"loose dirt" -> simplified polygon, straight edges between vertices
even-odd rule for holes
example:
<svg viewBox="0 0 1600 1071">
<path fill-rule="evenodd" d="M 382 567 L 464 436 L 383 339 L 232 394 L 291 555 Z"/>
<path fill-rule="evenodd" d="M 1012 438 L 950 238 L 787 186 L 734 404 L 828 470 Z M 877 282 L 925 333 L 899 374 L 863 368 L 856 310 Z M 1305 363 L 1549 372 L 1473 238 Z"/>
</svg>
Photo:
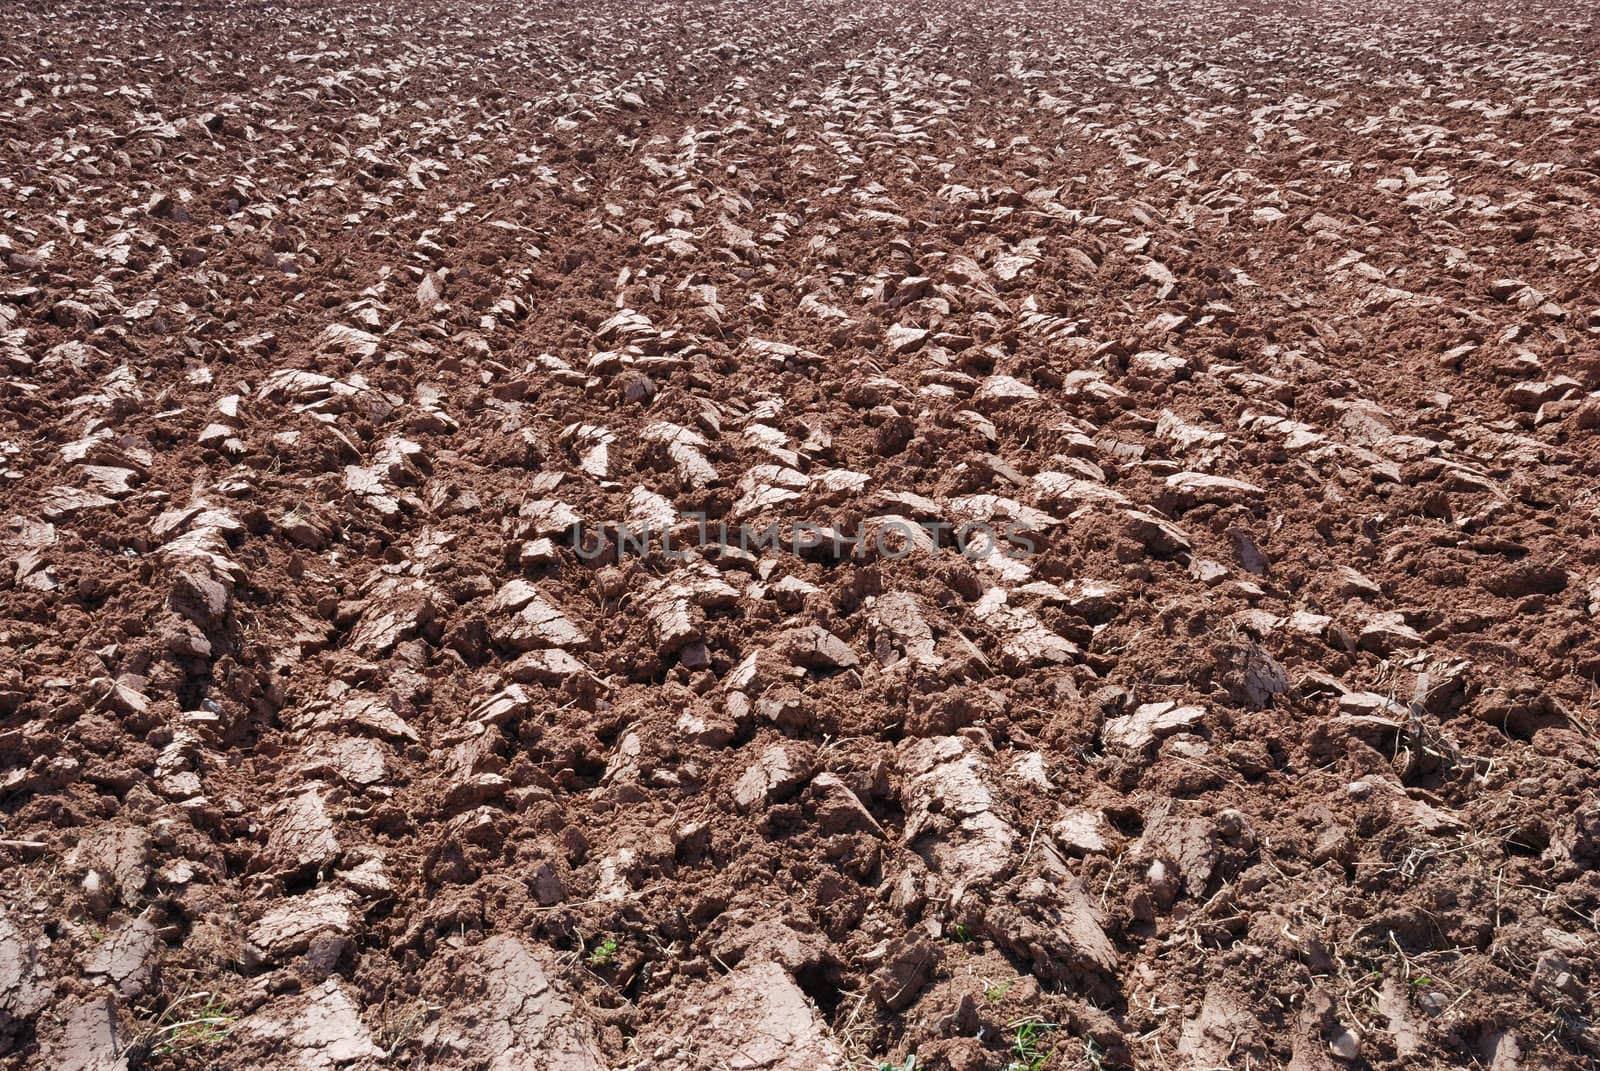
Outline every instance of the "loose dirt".
<svg viewBox="0 0 1600 1071">
<path fill-rule="evenodd" d="M 1049 3 L 510 3 L 6 4 L 0 31 L 0 1068 L 548 1069 L 1588 1068 L 1600 1061 L 1600 184 L 1600 36 L 1591 10 L 1569 3 Z M 960 553 L 962 525 L 1023 534 L 990 555 Z"/>
</svg>

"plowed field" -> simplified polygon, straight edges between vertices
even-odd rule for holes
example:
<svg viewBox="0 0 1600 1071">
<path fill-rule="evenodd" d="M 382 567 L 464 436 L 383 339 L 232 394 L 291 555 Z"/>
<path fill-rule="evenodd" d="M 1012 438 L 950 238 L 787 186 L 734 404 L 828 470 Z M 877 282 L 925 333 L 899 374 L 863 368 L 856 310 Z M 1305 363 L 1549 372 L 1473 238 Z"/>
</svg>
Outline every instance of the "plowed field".
<svg viewBox="0 0 1600 1071">
<path fill-rule="evenodd" d="M 0 11 L 0 1068 L 546 1071 L 1593 1068 L 1600 1061 L 1600 36 L 1583 3 L 880 2 L 63 3 L 24 0 Z"/>
</svg>

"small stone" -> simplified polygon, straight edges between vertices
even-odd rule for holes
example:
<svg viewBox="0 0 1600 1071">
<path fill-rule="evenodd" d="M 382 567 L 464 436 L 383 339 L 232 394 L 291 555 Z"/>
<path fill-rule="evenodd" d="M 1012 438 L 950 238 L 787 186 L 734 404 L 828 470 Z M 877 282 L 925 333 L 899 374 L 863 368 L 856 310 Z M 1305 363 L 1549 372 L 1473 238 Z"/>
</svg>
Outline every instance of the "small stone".
<svg viewBox="0 0 1600 1071">
<path fill-rule="evenodd" d="M 1329 1041 L 1330 1049 L 1335 1057 L 1345 1061 L 1354 1061 L 1359 1057 L 1361 1049 L 1359 1035 L 1350 1028 L 1340 1027 Z"/>
</svg>

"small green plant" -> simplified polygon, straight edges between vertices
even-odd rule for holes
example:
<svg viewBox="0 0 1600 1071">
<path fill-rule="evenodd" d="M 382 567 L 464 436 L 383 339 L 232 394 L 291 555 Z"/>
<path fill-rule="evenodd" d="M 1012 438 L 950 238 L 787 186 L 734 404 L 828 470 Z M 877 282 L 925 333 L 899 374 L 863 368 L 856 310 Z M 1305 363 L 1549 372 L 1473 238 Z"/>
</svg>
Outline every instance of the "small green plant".
<svg viewBox="0 0 1600 1071">
<path fill-rule="evenodd" d="M 620 946 L 618 941 L 612 937 L 607 937 L 591 950 L 588 956 L 588 962 L 591 967 L 600 968 L 608 966 L 614 962 Z"/>
<path fill-rule="evenodd" d="M 903 1063 L 898 1065 L 892 1064 L 886 1061 L 879 1064 L 877 1071 L 916 1071 L 917 1063 L 915 1054 L 906 1057 Z"/>
<path fill-rule="evenodd" d="M 1006 981 L 987 987 L 984 992 L 984 996 L 990 1003 L 998 1003 L 1003 999 L 1013 985 L 1012 981 Z"/>
<path fill-rule="evenodd" d="M 169 1004 L 156 1021 L 150 1036 L 151 1051 L 164 1055 L 171 1055 L 199 1047 L 214 1045 L 230 1034 L 238 1018 L 230 1010 L 225 999 L 219 994 L 200 992 L 181 997 Z M 179 1012 L 180 1005 L 186 1005 L 193 1001 L 202 1002 L 192 1011 Z"/>
<path fill-rule="evenodd" d="M 1059 1024 L 1045 1022 L 1035 1017 L 1026 1017 L 1009 1024 L 1015 1031 L 1013 1050 L 1017 1058 L 1009 1063 L 1006 1071 L 1039 1071 L 1050 1058 L 1054 1051 L 1053 1046 L 1046 1048 L 1050 1035 Z"/>
<path fill-rule="evenodd" d="M 969 927 L 964 924 L 956 923 L 949 928 L 948 934 L 950 940 L 959 943 L 966 943 L 973 940 L 974 935 Z"/>
</svg>

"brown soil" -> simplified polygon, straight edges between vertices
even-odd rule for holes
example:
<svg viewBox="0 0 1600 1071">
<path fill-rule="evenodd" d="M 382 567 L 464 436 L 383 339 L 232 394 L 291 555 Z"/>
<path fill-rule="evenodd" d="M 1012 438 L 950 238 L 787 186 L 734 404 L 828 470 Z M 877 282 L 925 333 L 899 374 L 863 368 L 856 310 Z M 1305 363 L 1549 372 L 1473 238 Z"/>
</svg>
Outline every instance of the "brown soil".
<svg viewBox="0 0 1600 1071">
<path fill-rule="evenodd" d="M 372 1068 L 942 1068 L 1579 1068 L 1600 1066 L 1600 311 L 1600 32 L 1581 3 L 1050 3 L 507 3 L 5 4 L 0 40 L 0 1068 Z M 863 543 L 734 551 L 700 542 L 692 514 L 734 526 L 832 525 Z M 1037 553 L 972 559 L 908 536 L 919 523 L 1021 525 Z M 578 554 L 574 522 L 594 539 L 621 522 L 673 530 L 673 552 Z"/>
</svg>

